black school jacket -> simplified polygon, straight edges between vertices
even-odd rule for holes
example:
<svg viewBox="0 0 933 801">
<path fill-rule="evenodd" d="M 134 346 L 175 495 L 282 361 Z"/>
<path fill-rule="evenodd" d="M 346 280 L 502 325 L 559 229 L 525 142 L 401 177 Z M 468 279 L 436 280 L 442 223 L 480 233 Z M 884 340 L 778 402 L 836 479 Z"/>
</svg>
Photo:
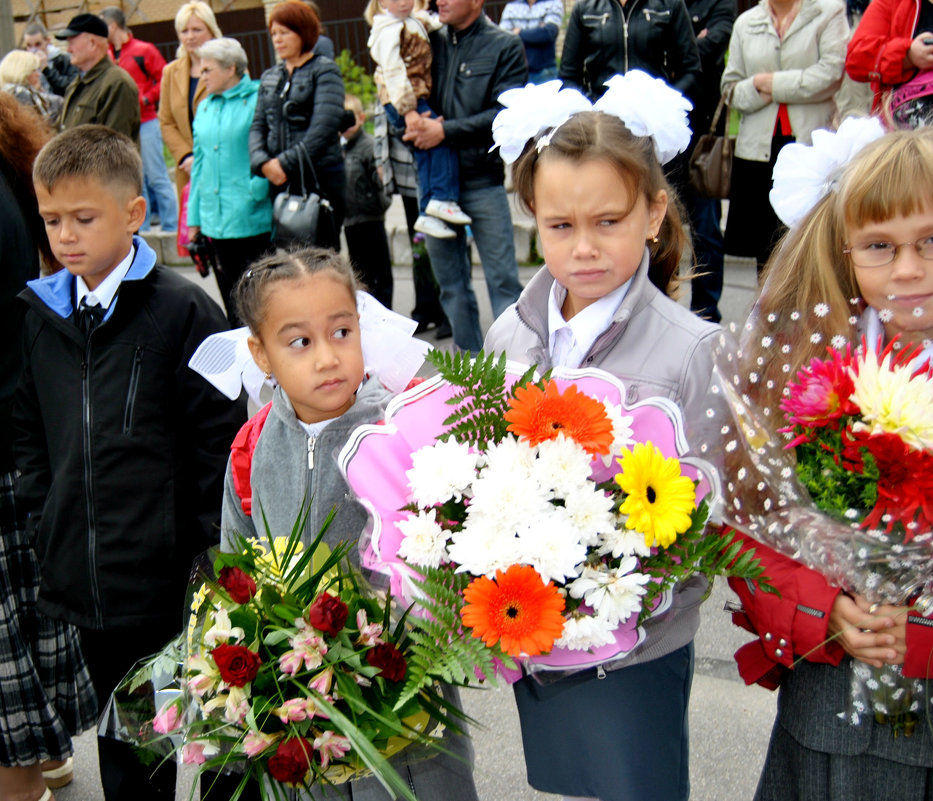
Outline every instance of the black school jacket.
<svg viewBox="0 0 933 801">
<path fill-rule="evenodd" d="M 186 365 L 204 337 L 228 327 L 221 310 L 202 290 L 183 277 L 155 263 L 155 253 L 137 236 L 135 258 L 107 317 L 86 341 L 74 320 L 74 277 L 65 271 L 29 283 L 20 296 L 29 305 L 24 324 L 24 371 L 16 393 L 14 416 L 16 461 L 21 474 L 16 495 L 28 517 L 40 564 L 40 608 L 50 616 L 84 627 L 99 629 L 135 626 L 176 617 L 182 624 L 184 596 L 193 557 L 217 540 L 226 460 L 233 437 L 246 418 L 245 403 L 231 402 Z"/>
</svg>

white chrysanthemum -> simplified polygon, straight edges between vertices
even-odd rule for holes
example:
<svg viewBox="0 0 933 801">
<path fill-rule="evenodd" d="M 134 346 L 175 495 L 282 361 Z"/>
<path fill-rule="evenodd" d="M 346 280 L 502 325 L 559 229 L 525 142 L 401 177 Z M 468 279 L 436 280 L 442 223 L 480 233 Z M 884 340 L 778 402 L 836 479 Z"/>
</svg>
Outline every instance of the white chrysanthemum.
<svg viewBox="0 0 933 801">
<path fill-rule="evenodd" d="M 588 616 L 580 616 L 567 619 L 561 636 L 553 645 L 571 650 L 588 650 L 608 645 L 614 642 L 614 627 L 601 618 Z"/>
<path fill-rule="evenodd" d="M 650 556 L 651 548 L 646 545 L 644 534 L 634 529 L 627 529 L 623 525 L 619 525 L 610 532 L 604 534 L 600 537 L 599 554 L 604 555 L 610 554 L 615 558 L 626 556 Z"/>
<path fill-rule="evenodd" d="M 468 445 L 459 443 L 451 436 L 445 441 L 439 440 L 432 445 L 420 449 L 413 454 L 413 467 L 406 472 L 414 500 L 419 506 L 431 506 L 444 503 L 451 499 L 459 500 L 475 478 L 478 461 L 477 455 L 471 452 Z"/>
<path fill-rule="evenodd" d="M 417 516 L 410 516 L 407 520 L 399 521 L 397 527 L 405 537 L 399 547 L 398 554 L 410 564 L 436 568 L 447 558 L 446 546 L 448 535 L 436 521 L 436 509 L 426 512 L 421 510 Z"/>
<path fill-rule="evenodd" d="M 510 476 L 519 475 L 529 475 L 537 458 L 537 447 L 515 437 L 508 436 L 499 442 L 489 445 L 485 453 L 485 461 L 484 472 L 490 471 Z"/>
<path fill-rule="evenodd" d="M 633 430 L 631 426 L 634 418 L 630 415 L 622 415 L 621 407 L 610 402 L 608 398 L 604 398 L 602 402 L 613 427 L 613 442 L 610 448 L 610 453 L 600 456 L 606 467 L 610 467 L 618 455 L 635 443 Z"/>
<path fill-rule="evenodd" d="M 921 376 L 911 379 L 913 369 L 908 366 L 891 366 L 891 354 L 886 355 L 880 364 L 875 353 L 869 353 L 860 361 L 857 373 L 852 370 L 853 390 L 851 399 L 858 407 L 864 422 L 858 422 L 852 428 L 857 431 L 867 431 L 873 434 L 888 433 L 897 435 L 910 447 L 920 450 L 933 450 L 933 382 Z"/>
<path fill-rule="evenodd" d="M 576 530 L 576 536 L 586 545 L 597 545 L 600 535 L 609 534 L 615 530 L 616 518 L 613 512 L 613 499 L 600 489 L 591 481 L 587 485 L 569 494 L 564 497 L 564 508 L 569 521 Z"/>
<path fill-rule="evenodd" d="M 580 577 L 569 585 L 570 595 L 575 598 L 583 598 L 586 604 L 595 610 L 599 616 L 611 624 L 615 625 L 626 620 L 634 613 L 641 612 L 641 597 L 646 591 L 644 586 L 651 579 L 648 575 L 632 572 L 638 566 L 635 557 L 627 557 L 613 570 L 585 567 Z"/>
<path fill-rule="evenodd" d="M 518 537 L 519 551 L 519 561 L 524 564 L 530 564 L 541 576 L 544 582 L 551 580 L 563 584 L 565 580 L 579 575 L 578 567 L 586 557 L 586 546 L 581 543 L 569 521 L 565 510 L 560 507 L 551 507 L 551 512 L 530 522 L 527 530 Z"/>
<path fill-rule="evenodd" d="M 545 492 L 549 490 L 558 498 L 562 498 L 587 484 L 590 476 L 592 458 L 580 445 L 570 438 L 561 435 L 553 439 L 538 444 L 538 456 L 531 473 Z"/>
<path fill-rule="evenodd" d="M 467 511 L 467 524 L 477 523 L 487 518 L 497 521 L 497 525 L 514 533 L 517 529 L 526 527 L 528 519 L 542 513 L 543 509 L 550 508 L 550 494 L 543 491 L 538 482 L 531 477 L 518 471 L 510 475 L 497 470 L 483 470 L 473 485 L 471 501 Z"/>
<path fill-rule="evenodd" d="M 458 572 L 466 571 L 472 574 L 493 577 L 496 570 L 504 570 L 519 560 L 520 548 L 518 540 L 515 536 L 497 525 L 495 519 L 485 518 L 481 521 L 473 521 L 462 530 L 451 535 L 448 553 L 450 559 L 458 565 Z"/>
</svg>

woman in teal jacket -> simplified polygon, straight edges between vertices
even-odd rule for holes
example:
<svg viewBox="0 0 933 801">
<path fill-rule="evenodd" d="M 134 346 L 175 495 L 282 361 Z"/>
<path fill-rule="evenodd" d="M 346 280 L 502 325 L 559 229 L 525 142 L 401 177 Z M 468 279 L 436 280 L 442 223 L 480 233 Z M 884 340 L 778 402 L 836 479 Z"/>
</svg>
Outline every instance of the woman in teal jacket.
<svg viewBox="0 0 933 801">
<path fill-rule="evenodd" d="M 233 286 L 249 265 L 269 250 L 272 225 L 272 208 L 267 179 L 250 174 L 248 135 L 256 105 L 259 82 L 250 79 L 246 71 L 248 58 L 239 42 L 230 38 L 216 38 L 202 45 L 197 52 L 202 64 L 201 75 L 209 95 L 199 108 L 193 124 L 194 164 L 192 169 L 187 221 L 192 241 L 199 233 L 208 239 L 215 256 L 214 270 L 228 318 L 233 326 L 240 325 L 231 296 Z"/>
</svg>

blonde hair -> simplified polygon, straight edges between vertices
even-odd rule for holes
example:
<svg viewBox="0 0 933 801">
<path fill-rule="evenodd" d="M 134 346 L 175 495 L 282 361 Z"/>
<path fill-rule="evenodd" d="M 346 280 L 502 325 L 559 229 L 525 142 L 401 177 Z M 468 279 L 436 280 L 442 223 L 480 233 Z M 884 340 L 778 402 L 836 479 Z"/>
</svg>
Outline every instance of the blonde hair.
<svg viewBox="0 0 933 801">
<path fill-rule="evenodd" d="M 933 205 L 933 130 L 928 128 L 890 133 L 863 148 L 845 168 L 835 187 L 810 212 L 798 226 L 787 232 L 772 256 L 763 275 L 764 285 L 742 345 L 746 367 L 760 374 L 757 392 L 769 395 L 768 400 L 775 401 L 788 379 L 814 358 L 823 356 L 833 337 L 841 334 L 854 346 L 858 328 L 850 320 L 865 310 L 851 261 L 845 253 L 849 230 L 900 216 L 909 216 Z M 780 353 L 780 347 L 759 345 L 763 336 L 770 336 L 773 342 L 792 345 L 788 354 Z M 828 312 L 822 316 L 811 313 L 817 304 L 828 305 Z M 791 319 L 792 312 L 799 312 L 799 319 Z"/>
<path fill-rule="evenodd" d="M 364 18 L 369 25 L 373 24 L 376 15 L 385 12 L 379 0 L 370 0 L 364 12 Z M 426 0 L 414 0 L 414 4 L 412 9 L 412 13 L 425 10 L 427 6 Z"/>
<path fill-rule="evenodd" d="M 517 196 L 526 210 L 534 214 L 534 177 L 539 164 L 553 158 L 562 158 L 577 163 L 589 161 L 606 161 L 614 167 L 628 189 L 633 205 L 640 193 L 650 205 L 662 190 L 668 195 L 668 208 L 655 242 L 647 242 L 650 252 L 649 277 L 653 284 L 670 297 L 676 298 L 680 282 L 679 265 L 688 241 L 682 222 L 683 216 L 676 194 L 668 182 L 658 161 L 651 138 L 635 136 L 617 116 L 600 112 L 582 112 L 575 115 L 551 133 L 548 145 L 539 150 L 536 139 L 530 140 L 512 168 L 513 182 Z"/>
<path fill-rule="evenodd" d="M 0 83 L 15 84 L 25 84 L 29 76 L 40 67 L 40 59 L 36 54 L 22 50 L 12 50 L 0 62 Z"/>
<path fill-rule="evenodd" d="M 180 7 L 175 17 L 175 30 L 178 35 L 188 23 L 192 17 L 196 17 L 202 21 L 215 38 L 221 38 L 222 34 L 213 11 L 209 5 L 201 0 L 193 0 Z M 179 56 L 187 52 L 183 45 L 179 45 L 178 52 Z"/>
</svg>

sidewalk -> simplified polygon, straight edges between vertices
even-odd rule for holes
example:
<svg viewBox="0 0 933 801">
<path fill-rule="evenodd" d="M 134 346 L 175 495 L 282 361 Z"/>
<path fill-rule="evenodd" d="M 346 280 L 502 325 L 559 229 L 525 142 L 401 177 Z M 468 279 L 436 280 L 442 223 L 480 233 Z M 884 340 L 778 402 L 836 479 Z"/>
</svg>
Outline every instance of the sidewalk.
<svg viewBox="0 0 933 801">
<path fill-rule="evenodd" d="M 701 626 L 695 641 L 696 665 L 690 709 L 692 801 L 750 801 L 755 791 L 775 713 L 776 694 L 757 687 L 747 688 L 739 679 L 731 654 L 750 636 L 732 625 L 723 605 L 731 594 L 725 584 L 718 584 L 701 610 Z M 536 792 L 527 786 L 518 722 L 510 689 L 464 691 L 465 710 L 484 726 L 473 733 L 476 752 L 475 777 L 481 801 L 555 801 L 558 797 Z M 743 321 L 754 298 L 756 281 L 754 263 L 727 258 L 723 299 L 720 305 L 725 323 Z M 88 732 L 77 739 L 75 783 L 55 792 L 57 801 L 103 801 L 97 770 L 95 737 Z M 387 230 L 391 231 L 396 253 L 394 310 L 408 314 L 413 306 L 414 294 L 411 267 L 405 261 L 407 235 L 400 201 L 396 198 L 387 216 Z M 481 268 L 475 266 L 473 276 L 483 330 L 491 324 L 492 317 Z M 516 242 L 530 243 L 532 228 L 528 216 L 516 212 Z M 192 267 L 178 268 L 219 300 L 214 279 L 202 280 Z M 182 771 L 177 799 L 187 799 L 191 771 Z M 526 284 L 538 267 L 520 267 L 520 279 Z M 425 338 L 441 347 L 451 347 L 449 339 L 436 344 L 430 332 Z M 682 302 L 686 303 L 690 293 L 687 288 Z M 174 238 L 166 238 L 174 251 Z"/>
</svg>

